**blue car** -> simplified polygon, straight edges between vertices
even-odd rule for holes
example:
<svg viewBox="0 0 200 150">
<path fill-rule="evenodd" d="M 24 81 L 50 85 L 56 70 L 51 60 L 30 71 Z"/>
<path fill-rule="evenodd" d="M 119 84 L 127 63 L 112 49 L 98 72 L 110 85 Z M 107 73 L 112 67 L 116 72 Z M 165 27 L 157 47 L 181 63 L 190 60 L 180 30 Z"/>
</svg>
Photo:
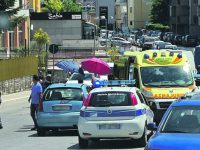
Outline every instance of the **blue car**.
<svg viewBox="0 0 200 150">
<path fill-rule="evenodd" d="M 87 99 L 89 87 L 87 85 L 83 84 L 73 83 L 75 84 L 53 84 L 48 87 L 45 91 L 43 96 L 43 100 L 39 103 L 39 107 L 37 115 L 37 121 L 38 125 L 37 132 L 38 136 L 44 136 L 46 132 L 46 131 L 50 130 L 57 131 L 58 129 L 73 128 L 77 128 L 77 125 L 81 107 L 84 99 Z"/>
<path fill-rule="evenodd" d="M 152 137 L 150 138 L 148 143 L 145 148 L 145 150 L 199 150 L 200 148 L 200 93 L 196 93 L 182 99 L 178 100 L 171 104 L 160 123 L 159 127 L 156 127 L 155 123 L 152 123 L 147 125 L 147 129 L 156 131 Z"/>
</svg>

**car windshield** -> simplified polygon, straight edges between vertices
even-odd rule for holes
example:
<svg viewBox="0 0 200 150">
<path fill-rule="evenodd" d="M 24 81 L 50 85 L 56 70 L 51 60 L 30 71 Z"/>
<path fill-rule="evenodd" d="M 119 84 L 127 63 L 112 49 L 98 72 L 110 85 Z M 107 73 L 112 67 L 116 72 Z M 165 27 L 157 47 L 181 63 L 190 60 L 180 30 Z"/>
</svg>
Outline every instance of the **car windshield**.
<svg viewBox="0 0 200 150">
<path fill-rule="evenodd" d="M 165 133 L 200 133 L 200 123 L 199 125 L 200 117 L 200 106 L 180 106 L 178 107 L 172 107 L 172 108 L 167 117 L 165 120 L 165 121 L 161 127 L 161 128 L 160 132 Z"/>
<path fill-rule="evenodd" d="M 44 97 L 44 101 L 48 101 L 63 100 L 71 100 L 82 101 L 82 89 L 80 88 L 52 88 L 54 89 L 49 89 L 45 92 Z"/>
<path fill-rule="evenodd" d="M 155 67 L 142 67 L 141 70 L 141 75 L 142 81 L 144 86 L 155 87 L 175 87 L 179 86 L 178 87 L 182 86 L 185 87 L 193 84 L 193 78 L 191 73 L 189 70 L 189 66 L 157 66 Z"/>
<path fill-rule="evenodd" d="M 131 104 L 130 95 L 129 97 L 130 93 L 128 92 L 104 92 L 102 93 L 96 93 L 92 94 L 91 100 L 90 101 L 89 106 L 98 107 L 102 107 L 119 106 L 130 106 Z"/>
<path fill-rule="evenodd" d="M 83 80 L 92 80 L 92 74 L 88 73 L 84 73 L 86 74 L 84 76 L 80 74 L 76 73 L 74 73 L 74 75 L 73 73 L 69 79 L 70 80 L 79 80 L 83 78 Z"/>
</svg>

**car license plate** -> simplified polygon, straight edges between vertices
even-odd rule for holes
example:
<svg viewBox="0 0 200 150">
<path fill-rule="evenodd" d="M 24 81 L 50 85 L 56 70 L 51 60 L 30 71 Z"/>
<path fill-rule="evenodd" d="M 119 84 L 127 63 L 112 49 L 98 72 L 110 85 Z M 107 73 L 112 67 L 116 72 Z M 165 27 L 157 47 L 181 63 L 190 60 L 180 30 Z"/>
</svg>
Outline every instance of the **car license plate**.
<svg viewBox="0 0 200 150">
<path fill-rule="evenodd" d="M 99 126 L 100 131 L 101 130 L 112 129 L 120 129 L 120 124 L 102 124 L 100 125 Z"/>
<path fill-rule="evenodd" d="M 52 109 L 55 111 L 68 111 L 72 108 L 70 106 L 66 105 L 59 105 L 55 106 L 52 106 Z"/>
</svg>

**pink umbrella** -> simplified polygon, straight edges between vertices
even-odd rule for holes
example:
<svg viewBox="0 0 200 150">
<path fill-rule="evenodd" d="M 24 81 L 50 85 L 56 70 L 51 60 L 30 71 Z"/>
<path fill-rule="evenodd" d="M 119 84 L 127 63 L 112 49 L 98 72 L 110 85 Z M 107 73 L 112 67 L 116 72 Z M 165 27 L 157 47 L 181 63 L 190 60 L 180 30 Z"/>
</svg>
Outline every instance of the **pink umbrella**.
<svg viewBox="0 0 200 150">
<path fill-rule="evenodd" d="M 92 58 L 86 59 L 81 62 L 81 65 L 83 69 L 88 71 L 89 72 L 101 75 L 106 75 L 111 73 L 111 70 L 108 64 L 104 61 L 98 58 L 94 58 L 96 57 Z"/>
</svg>

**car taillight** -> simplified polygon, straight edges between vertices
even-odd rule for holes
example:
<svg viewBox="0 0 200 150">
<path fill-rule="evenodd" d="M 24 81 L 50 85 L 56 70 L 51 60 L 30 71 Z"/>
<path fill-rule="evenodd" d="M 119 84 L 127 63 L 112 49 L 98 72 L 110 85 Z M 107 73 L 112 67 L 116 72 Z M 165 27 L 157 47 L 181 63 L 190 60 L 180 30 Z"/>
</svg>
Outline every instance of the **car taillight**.
<svg viewBox="0 0 200 150">
<path fill-rule="evenodd" d="M 89 94 L 87 99 L 84 100 L 83 105 L 86 107 L 88 107 L 91 97 L 91 94 Z"/>
<path fill-rule="evenodd" d="M 130 97 L 133 107 L 134 106 L 138 104 L 136 96 L 132 93 L 131 92 Z"/>
<path fill-rule="evenodd" d="M 43 112 L 43 100 L 40 100 L 39 103 L 38 110 L 39 112 Z"/>
</svg>

